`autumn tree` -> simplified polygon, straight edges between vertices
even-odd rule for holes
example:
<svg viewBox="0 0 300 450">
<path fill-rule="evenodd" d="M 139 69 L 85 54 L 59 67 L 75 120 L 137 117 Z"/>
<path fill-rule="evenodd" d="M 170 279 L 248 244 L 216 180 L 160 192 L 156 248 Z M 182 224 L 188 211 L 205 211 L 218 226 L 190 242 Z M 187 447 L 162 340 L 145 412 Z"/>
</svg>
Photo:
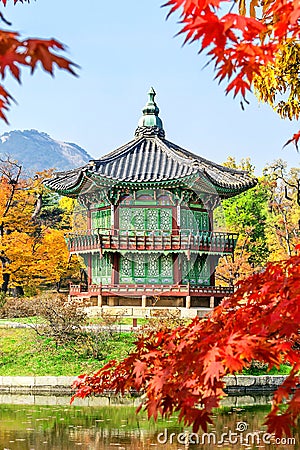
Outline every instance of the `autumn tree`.
<svg viewBox="0 0 300 450">
<path fill-rule="evenodd" d="M 11 234 L 10 221 L 10 211 L 18 191 L 17 187 L 21 173 L 22 167 L 15 162 L 9 159 L 6 162 L 0 159 L 0 174 L 1 186 L 0 209 L 0 240 L 1 244 L 0 253 L 0 259 L 2 270 L 2 276 L 3 280 L 2 287 L 2 291 L 6 292 L 9 281 L 9 274 L 7 267 L 10 261 L 6 253 L 3 245 L 3 241 L 5 234 Z"/>
<path fill-rule="evenodd" d="M 254 92 L 258 99 L 268 104 L 283 118 L 294 119 L 298 120 L 300 111 L 300 84 L 299 75 L 300 53 L 300 46 L 298 40 L 288 39 L 285 43 L 280 46 L 273 61 L 260 69 L 260 74 L 255 76 L 253 84 Z"/>
<path fill-rule="evenodd" d="M 298 200 L 299 169 L 293 168 L 288 170 L 285 162 L 278 160 L 263 169 L 263 175 L 259 177 L 256 187 L 233 198 L 223 201 L 222 207 L 216 210 L 216 226 L 222 231 L 228 230 L 238 232 L 239 236 L 233 258 L 228 255 L 222 256 L 216 270 L 216 280 L 221 284 L 227 283 L 233 286 L 239 279 L 244 279 L 255 272 L 263 269 L 269 261 L 279 261 L 295 254 L 295 247 L 299 239 L 299 223 L 300 211 Z M 224 166 L 246 170 L 253 173 L 254 169 L 249 159 L 237 163 L 234 158 L 229 157 Z"/>
<path fill-rule="evenodd" d="M 20 291 L 24 288 L 31 290 L 43 283 L 55 285 L 59 288 L 62 278 L 73 275 L 79 268 L 78 262 L 75 257 L 71 262 L 64 237 L 64 232 L 72 227 L 72 209 L 65 210 L 57 204 L 49 205 L 49 194 L 43 183 L 44 178 L 51 176 L 51 172 L 38 173 L 31 179 L 22 177 L 22 166 L 9 159 L 0 163 L 0 188 L 1 192 L 0 205 L 0 246 L 1 264 L 0 275 L 2 275 L 2 291 L 6 292 L 9 287 L 19 287 Z M 48 217 L 58 210 L 59 214 L 53 215 L 52 220 Z M 43 197 L 47 200 L 43 206 Z"/>
<path fill-rule="evenodd" d="M 261 266 L 256 266 L 251 263 L 251 254 L 248 249 L 250 242 L 251 230 L 247 230 L 245 234 L 239 237 L 235 248 L 234 255 L 223 255 L 220 259 L 217 267 L 215 273 L 216 285 L 226 286 L 230 286 L 232 287 L 237 286 L 240 281 L 245 279 L 252 275 L 255 271 L 261 270 Z"/>
<path fill-rule="evenodd" d="M 287 169 L 287 165 L 283 160 L 278 160 L 273 163 L 264 169 L 265 175 L 271 185 L 269 201 L 269 215 L 266 230 L 267 242 L 270 253 L 269 261 L 276 261 L 287 258 L 295 254 L 295 247 L 299 241 L 300 231 L 300 206 L 299 195 L 300 169 L 297 168 Z"/>
</svg>

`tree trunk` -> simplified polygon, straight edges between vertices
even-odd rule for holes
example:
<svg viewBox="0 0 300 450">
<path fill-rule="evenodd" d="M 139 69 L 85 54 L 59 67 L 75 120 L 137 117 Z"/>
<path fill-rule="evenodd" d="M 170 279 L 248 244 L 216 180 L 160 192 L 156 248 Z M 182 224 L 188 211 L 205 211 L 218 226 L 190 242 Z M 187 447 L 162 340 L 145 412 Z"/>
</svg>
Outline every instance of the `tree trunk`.
<svg viewBox="0 0 300 450">
<path fill-rule="evenodd" d="M 23 297 L 24 295 L 24 291 L 22 286 L 15 286 L 14 291 L 13 289 L 14 293 L 14 297 Z"/>
<path fill-rule="evenodd" d="M 4 273 L 2 274 L 3 282 L 1 288 L 1 292 L 7 293 L 8 289 L 9 282 L 10 276 L 8 273 Z"/>
</svg>

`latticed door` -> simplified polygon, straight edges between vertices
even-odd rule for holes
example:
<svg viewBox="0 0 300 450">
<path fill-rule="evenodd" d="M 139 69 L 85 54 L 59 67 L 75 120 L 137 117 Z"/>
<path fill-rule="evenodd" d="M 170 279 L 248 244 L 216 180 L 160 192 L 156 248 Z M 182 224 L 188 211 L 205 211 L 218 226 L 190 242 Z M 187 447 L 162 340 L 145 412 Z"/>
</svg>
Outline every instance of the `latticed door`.
<svg viewBox="0 0 300 450">
<path fill-rule="evenodd" d="M 94 211 L 91 213 L 92 225 L 92 229 L 99 229 L 99 231 L 103 234 L 108 234 L 108 233 L 111 228 L 111 211 L 110 209 L 107 209 L 103 210 Z"/>
<path fill-rule="evenodd" d="M 210 285 L 210 280 L 211 270 L 209 261 L 207 256 L 207 258 L 201 259 L 199 257 L 198 266 L 198 283 L 202 285 L 206 285 L 206 286 Z"/>
<path fill-rule="evenodd" d="M 196 263 L 195 259 L 188 260 L 186 256 L 182 254 L 182 280 L 184 284 L 185 284 L 189 283 L 194 285 L 197 284 Z"/>
<path fill-rule="evenodd" d="M 172 229 L 172 210 L 168 208 L 162 208 L 158 211 L 160 211 L 160 230 L 167 232 L 170 232 Z"/>
<path fill-rule="evenodd" d="M 124 256 L 126 255 L 121 255 L 120 259 L 119 272 L 119 279 L 120 283 L 129 284 L 130 284 L 134 283 L 133 274 L 133 268 L 132 259 L 129 257 Z"/>
<path fill-rule="evenodd" d="M 147 261 L 145 265 L 146 275 L 146 280 L 145 280 L 147 284 L 158 283 L 160 282 L 160 268 L 158 255 L 155 253 L 151 253 L 147 255 Z"/>
<path fill-rule="evenodd" d="M 203 211 L 193 211 L 189 209 L 181 209 L 181 226 L 182 234 L 190 234 L 190 232 L 196 234 L 201 231 L 205 230 L 209 230 L 209 217 L 207 212 Z"/>
<path fill-rule="evenodd" d="M 111 283 L 111 279 L 112 265 L 111 260 L 109 254 L 105 253 L 104 254 L 101 258 L 99 253 L 94 253 L 92 256 L 92 284 L 109 284 Z"/>
<path fill-rule="evenodd" d="M 209 216 L 207 212 L 201 211 L 194 211 L 194 215 L 196 224 L 198 231 L 207 230 L 209 230 Z"/>
<path fill-rule="evenodd" d="M 164 284 L 173 284 L 173 259 L 171 254 L 167 254 L 169 255 L 161 255 L 160 258 L 160 269 L 161 283 Z"/>
<path fill-rule="evenodd" d="M 130 208 L 120 208 L 119 211 L 119 225 L 120 231 L 121 233 L 130 232 L 132 228 L 132 222 L 131 224 L 132 216 L 132 209 Z"/>
<path fill-rule="evenodd" d="M 187 209 L 181 209 L 180 217 L 180 221 L 181 233 L 184 234 L 190 234 L 190 232 L 196 228 L 196 224 L 195 221 L 194 216 L 191 210 Z"/>
<path fill-rule="evenodd" d="M 119 217 L 120 229 L 124 232 L 141 234 L 145 233 L 149 234 L 161 230 L 170 232 L 172 228 L 172 210 L 167 208 L 120 208 L 119 213 Z"/>
<path fill-rule="evenodd" d="M 159 212 L 160 212 L 159 209 L 153 209 L 145 209 L 144 211 L 145 217 L 145 221 L 146 229 L 148 232 L 151 231 L 156 231 L 160 229 Z"/>
<path fill-rule="evenodd" d="M 197 258 L 195 259 L 188 260 L 184 254 L 182 261 L 182 279 L 183 283 L 189 283 L 193 285 L 203 285 L 205 286 L 210 285 L 210 265 L 207 257 L 197 256 Z"/>
<path fill-rule="evenodd" d="M 140 284 L 144 284 L 146 281 L 146 268 L 145 255 L 142 253 L 137 253 L 134 255 L 133 266 L 133 276 L 135 283 Z"/>
<path fill-rule="evenodd" d="M 120 283 L 151 284 L 173 284 L 173 261 L 171 255 L 160 255 L 157 253 L 143 253 L 132 253 L 127 256 L 121 254 L 120 265 L 120 273 L 119 275 Z"/>
</svg>

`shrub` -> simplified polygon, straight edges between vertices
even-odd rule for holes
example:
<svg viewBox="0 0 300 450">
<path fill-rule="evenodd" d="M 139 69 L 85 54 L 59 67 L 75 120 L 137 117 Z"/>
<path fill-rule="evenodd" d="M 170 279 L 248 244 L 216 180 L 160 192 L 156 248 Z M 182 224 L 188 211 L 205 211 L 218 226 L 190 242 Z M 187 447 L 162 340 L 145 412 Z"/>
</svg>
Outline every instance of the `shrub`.
<svg viewBox="0 0 300 450">
<path fill-rule="evenodd" d="M 35 303 L 36 305 L 36 299 L 24 299 L 16 297 L 12 298 L 7 298 L 4 295 L 0 304 L 0 317 L 6 319 L 17 318 L 30 317 L 35 315 L 36 308 Z"/>
</svg>

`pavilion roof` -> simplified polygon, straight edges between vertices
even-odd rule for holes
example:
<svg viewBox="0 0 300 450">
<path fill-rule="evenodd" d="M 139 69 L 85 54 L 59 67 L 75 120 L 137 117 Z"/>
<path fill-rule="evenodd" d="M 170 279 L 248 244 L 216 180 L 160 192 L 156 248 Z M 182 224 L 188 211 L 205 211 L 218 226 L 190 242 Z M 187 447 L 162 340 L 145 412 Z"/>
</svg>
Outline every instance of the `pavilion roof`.
<svg viewBox="0 0 300 450">
<path fill-rule="evenodd" d="M 148 102 L 143 110 L 143 115 L 140 120 L 135 134 L 135 138 L 129 142 L 97 160 L 92 160 L 86 165 L 73 170 L 58 172 L 49 180 L 45 182 L 47 187 L 61 194 L 75 197 L 95 184 L 99 187 L 129 185 L 136 189 L 158 185 L 161 187 L 165 185 L 187 186 L 187 180 L 193 180 L 200 190 L 211 192 L 215 191 L 222 197 L 231 197 L 252 187 L 257 183 L 256 179 L 250 176 L 247 172 L 222 166 L 189 151 L 165 139 L 165 135 L 161 119 L 158 117 L 159 109 L 154 101 L 155 91 L 151 88 Z"/>
</svg>

